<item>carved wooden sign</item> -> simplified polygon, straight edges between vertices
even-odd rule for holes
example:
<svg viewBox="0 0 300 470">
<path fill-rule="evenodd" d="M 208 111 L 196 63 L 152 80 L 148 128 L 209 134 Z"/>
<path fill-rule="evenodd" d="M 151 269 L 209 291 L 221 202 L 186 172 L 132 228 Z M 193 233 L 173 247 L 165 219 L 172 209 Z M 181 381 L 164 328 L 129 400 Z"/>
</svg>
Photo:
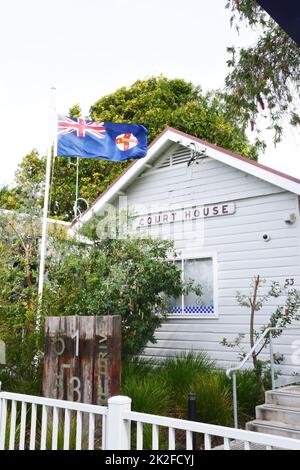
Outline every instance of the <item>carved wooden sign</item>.
<svg viewBox="0 0 300 470">
<path fill-rule="evenodd" d="M 67 400 L 85 403 L 102 405 L 106 404 L 108 397 L 120 394 L 121 346 L 121 316 L 67 316 L 65 317 L 47 317 L 45 327 L 45 352 L 43 376 L 43 392 L 45 397 Z"/>
</svg>

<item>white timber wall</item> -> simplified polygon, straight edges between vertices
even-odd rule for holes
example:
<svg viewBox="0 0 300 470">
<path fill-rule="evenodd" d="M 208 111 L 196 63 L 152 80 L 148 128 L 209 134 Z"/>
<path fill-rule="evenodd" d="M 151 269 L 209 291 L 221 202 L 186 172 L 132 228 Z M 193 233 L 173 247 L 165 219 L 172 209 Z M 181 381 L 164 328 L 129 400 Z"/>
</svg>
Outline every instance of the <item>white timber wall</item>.
<svg viewBox="0 0 300 470">
<path fill-rule="evenodd" d="M 244 294 L 249 293 L 251 280 L 257 273 L 266 280 L 264 291 L 271 285 L 271 281 L 279 281 L 282 285 L 287 278 L 294 278 L 295 288 L 300 288 L 299 251 L 300 233 L 298 196 L 248 174 L 209 158 L 203 159 L 198 165 L 194 164 L 188 167 L 186 162 L 172 167 L 156 168 L 169 156 L 165 154 L 159 159 L 160 163 L 140 176 L 126 189 L 129 210 L 137 214 L 153 213 L 158 211 L 191 207 L 197 205 L 233 202 L 237 208 L 233 215 L 206 218 L 201 220 L 158 225 L 147 228 L 146 233 L 174 239 L 176 249 L 184 256 L 196 257 L 206 253 L 215 254 L 217 258 L 217 282 L 218 318 L 169 318 L 156 333 L 157 344 L 148 345 L 145 351 L 146 356 L 164 357 L 187 350 L 205 351 L 223 367 L 238 363 L 237 351 L 220 345 L 223 336 L 233 340 L 237 333 L 249 333 L 249 311 L 239 306 L 236 300 L 237 290 Z M 298 339 L 300 332 L 294 331 L 287 332 L 275 341 L 274 349 L 276 353 L 284 354 L 285 359 L 281 368 L 284 375 L 289 375 L 300 370 L 292 361 L 293 349 L 293 341 Z M 256 322 L 257 328 L 266 324 L 270 315 L 282 300 L 278 299 L 269 303 L 257 315 Z M 292 212 L 296 214 L 296 223 L 289 225 L 284 222 Z M 270 241 L 265 242 L 262 237 L 264 233 L 270 235 Z M 250 349 L 247 343 L 246 350 Z"/>
</svg>

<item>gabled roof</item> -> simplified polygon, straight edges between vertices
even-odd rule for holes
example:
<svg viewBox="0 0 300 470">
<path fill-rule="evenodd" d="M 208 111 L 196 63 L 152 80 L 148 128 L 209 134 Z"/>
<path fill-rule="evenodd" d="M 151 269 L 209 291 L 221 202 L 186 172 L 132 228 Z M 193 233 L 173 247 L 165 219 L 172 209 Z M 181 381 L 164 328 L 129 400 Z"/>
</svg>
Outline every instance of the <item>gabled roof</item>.
<svg viewBox="0 0 300 470">
<path fill-rule="evenodd" d="M 235 153 L 170 127 L 168 127 L 151 143 L 146 157 L 138 160 L 134 160 L 118 178 L 96 199 L 91 207 L 85 211 L 77 221 L 72 224 L 71 231 L 75 231 L 84 223 L 92 218 L 93 214 L 99 212 L 104 205 L 111 202 L 115 198 L 117 194 L 121 192 L 156 159 L 157 156 L 171 145 L 177 143 L 183 146 L 190 147 L 191 143 L 200 144 L 207 148 L 207 156 L 225 164 L 252 175 L 300 196 L 300 180 L 296 178 L 266 166 Z"/>
</svg>

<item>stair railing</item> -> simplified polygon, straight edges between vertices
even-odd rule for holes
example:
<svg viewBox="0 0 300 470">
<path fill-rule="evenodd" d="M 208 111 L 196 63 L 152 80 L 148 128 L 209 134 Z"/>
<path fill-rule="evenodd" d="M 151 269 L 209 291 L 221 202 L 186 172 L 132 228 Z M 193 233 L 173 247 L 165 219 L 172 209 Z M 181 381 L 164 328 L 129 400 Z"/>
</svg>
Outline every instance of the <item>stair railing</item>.
<svg viewBox="0 0 300 470">
<path fill-rule="evenodd" d="M 233 409 L 234 427 L 238 429 L 238 413 L 237 390 L 237 372 L 243 369 L 244 366 L 260 344 L 269 336 L 269 345 L 270 365 L 271 377 L 272 389 L 276 389 L 275 380 L 274 363 L 273 340 L 273 331 L 283 331 L 285 328 L 275 327 L 268 327 L 257 340 L 251 349 L 246 355 L 240 364 L 236 367 L 227 369 L 226 372 L 227 377 L 230 379 L 232 374 L 233 398 Z M 286 331 L 297 329 L 299 329 L 300 327 L 289 327 Z"/>
</svg>

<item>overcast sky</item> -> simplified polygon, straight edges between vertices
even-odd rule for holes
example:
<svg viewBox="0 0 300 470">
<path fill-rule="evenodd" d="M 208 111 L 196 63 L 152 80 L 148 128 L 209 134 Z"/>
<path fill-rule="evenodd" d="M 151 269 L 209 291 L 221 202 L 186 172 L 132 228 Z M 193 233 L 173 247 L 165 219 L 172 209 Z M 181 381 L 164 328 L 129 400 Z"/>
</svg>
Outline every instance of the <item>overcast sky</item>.
<svg viewBox="0 0 300 470">
<path fill-rule="evenodd" d="M 42 153 L 46 153 L 49 109 L 49 91 L 51 86 L 57 87 L 57 108 L 60 113 L 67 113 L 72 104 L 79 103 L 86 115 L 91 104 L 104 95 L 113 92 L 119 87 L 132 84 L 136 79 L 144 79 L 152 75 L 162 74 L 170 78 L 180 77 L 202 86 L 204 90 L 222 87 L 227 72 L 226 61 L 226 47 L 233 44 L 244 45 L 255 42 L 255 34 L 248 29 L 239 36 L 229 25 L 229 12 L 224 8 L 225 0 L 113 0 L 106 1 L 100 0 L 52 0 L 48 2 L 39 0 L 13 0 L 7 2 L 1 1 L 0 30 L 1 59 L 0 90 L 1 167 L 0 184 L 11 182 L 18 163 L 26 153 L 35 147 Z M 296 176 L 300 177 L 300 132 L 287 127 L 287 138 L 276 150 L 270 145 L 266 154 L 259 161 Z M 271 135 L 266 138 L 271 142 Z"/>
</svg>

